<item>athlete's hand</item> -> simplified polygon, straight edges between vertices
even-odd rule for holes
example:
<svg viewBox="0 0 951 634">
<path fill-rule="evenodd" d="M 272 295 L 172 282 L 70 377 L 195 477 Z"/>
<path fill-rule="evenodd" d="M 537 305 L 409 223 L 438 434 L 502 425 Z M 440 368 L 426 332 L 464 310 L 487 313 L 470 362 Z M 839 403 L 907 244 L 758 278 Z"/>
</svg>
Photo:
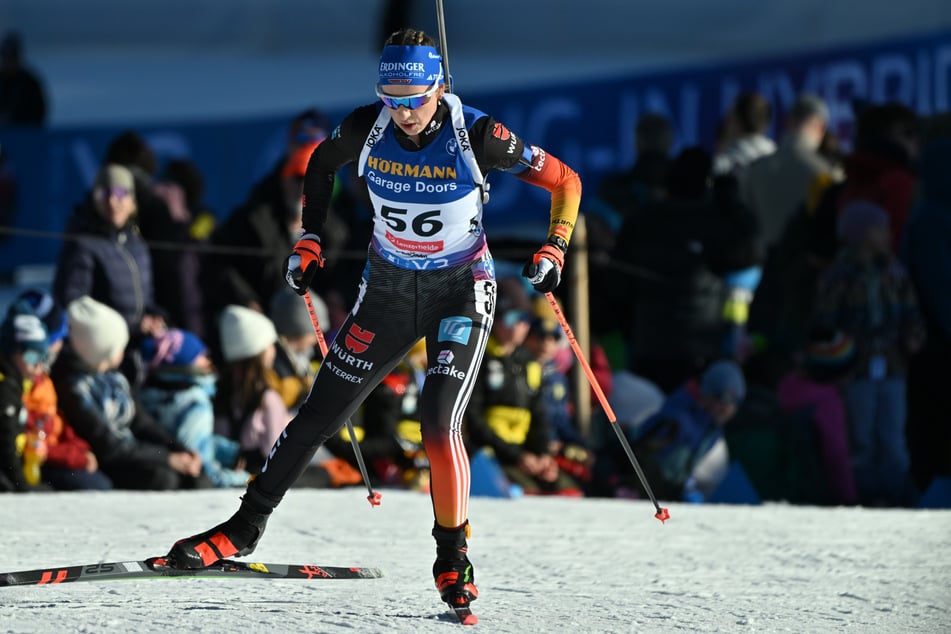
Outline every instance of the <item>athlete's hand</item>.
<svg viewBox="0 0 951 634">
<path fill-rule="evenodd" d="M 284 266 L 285 281 L 296 293 L 302 296 L 306 293 L 316 270 L 324 266 L 324 259 L 321 253 L 320 238 L 314 234 L 303 234 L 296 244 L 292 252 L 285 261 Z"/>
<path fill-rule="evenodd" d="M 526 263 L 522 271 L 522 275 L 527 278 L 536 290 L 543 293 L 554 291 L 560 283 L 561 271 L 564 265 L 564 258 L 567 247 L 566 241 L 554 236 L 549 238 L 548 242 L 535 253 L 530 261 Z"/>
</svg>

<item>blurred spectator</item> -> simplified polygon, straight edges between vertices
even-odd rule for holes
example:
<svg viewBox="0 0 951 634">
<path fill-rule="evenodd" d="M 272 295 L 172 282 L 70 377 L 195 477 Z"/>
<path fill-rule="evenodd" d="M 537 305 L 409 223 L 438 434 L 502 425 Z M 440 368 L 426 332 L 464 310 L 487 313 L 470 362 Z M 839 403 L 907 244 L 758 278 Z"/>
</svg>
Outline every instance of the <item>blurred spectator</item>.
<svg viewBox="0 0 951 634">
<path fill-rule="evenodd" d="M 141 390 L 141 402 L 146 411 L 183 445 L 201 457 L 203 471 L 215 487 L 245 486 L 251 475 L 241 467 L 240 446 L 238 442 L 214 433 L 214 416 L 213 399 L 216 389 L 217 377 L 205 345 L 194 333 L 172 328 L 161 335 L 148 338 L 142 343 L 143 359 L 148 368 L 147 378 Z"/>
<path fill-rule="evenodd" d="M 755 264 L 754 247 L 755 221 L 736 196 L 735 180 L 718 177 L 711 185 L 710 157 L 702 148 L 686 148 L 673 160 L 668 177 L 668 199 L 647 206 L 625 222 L 620 229 L 614 260 L 628 267 L 614 277 L 611 292 L 614 310 L 627 319 L 625 334 L 629 347 L 628 369 L 655 383 L 666 393 L 675 389 L 721 354 L 722 341 L 726 332 L 723 315 L 726 290 L 722 275 Z"/>
<path fill-rule="evenodd" d="M 548 316 L 541 317 L 536 314 L 532 318 L 528 333 L 522 345 L 531 359 L 542 367 L 542 399 L 550 429 L 549 447 L 561 469 L 573 476 L 576 481 L 585 486 L 591 481 L 594 456 L 587 441 L 580 432 L 574 421 L 574 409 L 567 370 L 559 367 L 556 356 L 565 339 L 560 325 L 547 306 Z"/>
<path fill-rule="evenodd" d="M 714 156 L 712 170 L 713 174 L 720 175 L 736 174 L 755 160 L 776 151 L 776 143 L 766 135 L 772 119 L 772 107 L 768 100 L 760 94 L 752 92 L 745 92 L 738 95 L 725 119 L 723 134 L 723 148 Z"/>
<path fill-rule="evenodd" d="M 788 115 L 786 131 L 777 151 L 755 160 L 748 165 L 741 178 L 741 197 L 757 217 L 760 230 L 758 239 L 759 253 L 764 256 L 768 254 L 768 249 L 778 241 L 790 217 L 806 201 L 811 183 L 821 175 L 831 175 L 833 166 L 819 154 L 818 149 L 823 139 L 828 121 L 828 110 L 824 101 L 812 95 L 801 95 L 793 105 Z"/>
<path fill-rule="evenodd" d="M 59 405 L 63 416 L 92 448 L 103 472 L 110 478 L 116 488 L 143 490 L 172 490 L 202 486 L 201 475 L 201 458 L 179 443 L 146 413 L 136 401 L 126 378 L 116 370 L 123 356 L 129 337 L 126 321 L 116 310 L 85 295 L 68 305 L 69 334 L 65 345 L 50 373 L 59 399 Z"/>
<path fill-rule="evenodd" d="M 674 141 L 673 127 L 668 117 L 655 113 L 646 113 L 638 119 L 635 132 L 636 161 L 628 170 L 607 174 L 598 188 L 598 197 L 611 207 L 619 216 L 619 221 L 625 219 L 643 204 L 663 198 L 666 194 L 667 175 L 669 168 Z"/>
<path fill-rule="evenodd" d="M 47 330 L 47 347 L 41 367 L 25 385 L 23 400 L 27 415 L 26 424 L 27 437 L 31 434 L 42 434 L 41 444 L 45 445 L 45 458 L 41 467 L 42 481 L 58 490 L 107 490 L 112 488 L 112 483 L 98 467 L 98 462 L 88 443 L 78 436 L 70 425 L 60 416 L 56 391 L 46 369 L 57 358 L 67 332 L 66 315 L 47 292 L 31 289 L 21 294 L 10 309 L 11 314 L 31 314 L 41 319 Z"/>
<path fill-rule="evenodd" d="M 864 201 L 855 201 L 846 206 L 838 217 L 838 233 L 843 245 L 835 261 L 823 272 L 817 288 L 814 323 L 817 328 L 843 331 L 856 339 L 858 372 L 845 387 L 845 398 L 850 419 L 852 459 L 860 500 L 863 504 L 912 505 L 916 494 L 909 475 L 909 459 L 905 435 L 906 413 L 906 379 L 909 355 L 921 348 L 925 332 L 915 293 L 904 267 L 890 251 L 889 214 L 880 206 Z"/>
<path fill-rule="evenodd" d="M 258 473 L 263 466 L 272 447 L 290 418 L 281 396 L 267 384 L 267 372 L 272 369 L 276 353 L 277 333 L 271 320 L 260 312 L 241 306 L 233 305 L 225 308 L 221 313 L 219 328 L 223 361 L 215 403 L 216 417 L 216 433 L 238 440 L 249 472 Z"/>
<path fill-rule="evenodd" d="M 367 397 L 353 422 L 355 432 L 372 480 L 385 486 L 393 486 L 422 491 L 429 491 L 429 462 L 422 443 L 419 398 L 424 385 L 427 367 L 426 339 L 420 339 L 400 362 Z M 328 440 L 326 446 L 334 455 L 346 458 L 352 467 L 358 466 L 351 444 L 348 430 L 344 426 L 337 435 Z"/>
<path fill-rule="evenodd" d="M 923 149 L 921 164 L 921 181 L 920 198 L 909 219 L 905 234 L 903 257 L 918 296 L 927 332 L 925 343 L 921 350 L 910 358 L 907 381 L 908 419 L 908 433 L 912 469 L 919 487 L 924 490 L 936 475 L 951 476 L 951 403 L 947 391 L 951 350 L 951 221 L 951 181 L 948 170 L 951 160 L 951 134 L 932 140 Z"/>
<path fill-rule="evenodd" d="M 212 234 L 209 242 L 216 247 L 236 247 L 246 251 L 231 253 L 210 253 L 203 259 L 201 271 L 202 288 L 205 292 L 205 313 L 209 332 L 214 331 L 215 320 L 226 306 L 237 304 L 264 313 L 276 292 L 286 287 L 283 277 L 283 262 L 299 235 L 301 224 L 303 178 L 310 155 L 317 145 L 316 141 L 299 146 L 287 159 L 280 170 L 276 190 L 269 179 L 256 186 L 247 201 L 234 210 L 231 214 Z M 248 257 L 247 248 L 261 252 L 258 257 Z"/>
<path fill-rule="evenodd" d="M 872 105 L 859 103 L 858 107 L 853 152 L 845 158 L 845 181 L 825 189 L 816 213 L 813 242 L 810 247 L 818 256 L 831 259 L 838 247 L 836 231 L 838 217 L 845 205 L 857 200 L 869 201 L 885 209 L 888 214 L 893 253 L 899 252 L 905 225 L 915 192 L 917 179 L 917 165 L 919 157 L 918 118 L 914 111 L 899 103 Z"/>
<path fill-rule="evenodd" d="M 581 496 L 580 484 L 559 466 L 550 444 L 551 434 L 543 400 L 541 366 L 521 347 L 530 327 L 530 303 L 520 279 L 504 278 L 499 281 L 495 318 L 478 378 L 466 412 L 466 428 L 470 453 L 486 450 L 493 452 L 509 481 L 520 486 L 526 494 L 547 494 Z"/>
<path fill-rule="evenodd" d="M 44 125 L 46 121 L 48 112 L 46 92 L 39 75 L 33 70 L 24 65 L 22 35 L 15 31 L 8 31 L 0 42 L 0 128 L 7 126 Z"/>
<path fill-rule="evenodd" d="M 152 260 L 135 221 L 136 193 L 134 177 L 128 169 L 120 165 L 110 164 L 103 167 L 97 176 L 90 195 L 74 212 L 67 223 L 66 232 L 72 236 L 64 243 L 57 262 L 51 293 L 60 305 L 66 306 L 79 297 L 88 296 L 116 310 L 125 320 L 134 344 L 122 368 L 124 374 L 135 384 L 142 378 L 137 346 L 138 339 L 143 335 L 161 331 L 165 327 L 164 312 L 154 303 Z"/>
<path fill-rule="evenodd" d="M 699 379 L 691 379 L 668 396 L 660 410 L 641 424 L 631 442 L 654 494 L 660 499 L 702 501 L 712 494 L 725 476 L 729 459 L 723 434 L 723 426 L 734 417 L 746 394 L 745 380 L 739 366 L 731 360 L 719 360 L 705 369 Z M 631 489 L 641 490 L 640 482 L 631 476 L 626 476 Z"/>
<path fill-rule="evenodd" d="M 44 360 L 47 350 L 47 335 L 42 323 L 36 316 L 10 309 L 0 325 L 0 492 L 28 492 L 41 485 L 39 475 L 28 478 L 21 455 L 26 451 L 27 413 L 24 403 L 24 397 L 32 387 L 33 377 L 42 373 Z M 44 441 L 37 448 L 36 460 L 41 461 L 46 459 L 46 446 Z M 32 429 L 34 433 L 43 432 L 38 429 Z"/>
<path fill-rule="evenodd" d="M 291 417 L 279 393 L 269 385 L 267 376 L 273 371 L 278 335 L 273 323 L 266 315 L 246 307 L 231 304 L 222 311 L 218 328 L 223 359 L 215 402 L 215 432 L 239 441 L 246 468 L 252 474 L 258 474 L 263 467 L 272 449 Z M 323 451 L 318 453 L 296 483 L 298 487 L 332 487 L 359 484 L 362 476 L 343 459 Z"/>
<path fill-rule="evenodd" d="M 172 186 L 171 191 L 175 191 L 176 187 L 180 189 L 184 208 L 176 217 L 186 219 L 188 225 L 188 234 L 193 241 L 202 242 L 208 239 L 216 224 L 215 213 L 205 204 L 204 193 L 205 184 L 203 176 L 197 165 L 189 159 L 175 159 L 168 162 L 165 167 L 162 178 L 156 185 L 156 191 L 171 204 L 168 197 L 163 195 L 162 190 L 167 186 Z"/>
<path fill-rule="evenodd" d="M 25 305 L 31 313 L 35 315 L 43 321 L 48 337 L 48 349 L 45 361 L 47 367 L 52 365 L 63 346 L 68 330 L 68 322 L 66 313 L 61 304 L 55 300 L 49 292 L 35 288 L 30 288 L 20 293 L 14 301 L 14 305 Z"/>
<path fill-rule="evenodd" d="M 184 189 L 171 182 L 155 182 L 159 164 L 152 149 L 141 135 L 129 129 L 113 138 L 106 151 L 104 163 L 122 165 L 133 174 L 136 205 L 136 221 L 143 239 L 148 243 L 153 271 L 162 273 L 153 277 L 155 303 L 163 309 L 172 324 L 189 329 L 203 335 L 205 326 L 200 322 L 203 292 L 198 288 L 199 260 L 197 253 L 187 247 L 190 242 L 190 230 L 192 214 L 186 203 Z"/>
<path fill-rule="evenodd" d="M 853 338 L 841 332 L 818 330 L 812 333 L 806 348 L 803 362 L 783 378 L 777 390 L 781 408 L 788 413 L 801 412 L 813 423 L 817 434 L 828 492 L 823 496 L 830 504 L 855 505 L 858 499 L 849 446 L 849 427 L 847 414 L 841 391 L 855 369 L 856 347 Z M 801 455 L 800 460 L 806 460 L 807 456 Z"/>
<path fill-rule="evenodd" d="M 286 286 L 275 293 L 270 303 L 269 314 L 278 335 L 275 358 L 273 367 L 267 374 L 268 384 L 280 394 L 285 405 L 291 415 L 295 414 L 309 393 L 314 376 L 313 364 L 317 343 L 317 336 L 305 300 Z M 329 327 L 329 318 L 326 305 L 320 297 L 311 292 L 310 297 L 322 331 Z"/>
</svg>

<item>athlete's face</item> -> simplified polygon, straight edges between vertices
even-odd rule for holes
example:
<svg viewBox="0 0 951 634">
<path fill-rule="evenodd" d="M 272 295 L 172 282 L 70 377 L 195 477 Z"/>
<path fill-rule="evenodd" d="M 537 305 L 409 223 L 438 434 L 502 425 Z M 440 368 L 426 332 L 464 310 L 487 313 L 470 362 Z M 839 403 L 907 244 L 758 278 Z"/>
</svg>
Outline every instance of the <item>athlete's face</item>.
<svg viewBox="0 0 951 634">
<path fill-rule="evenodd" d="M 389 109 L 394 122 L 409 136 L 416 137 L 421 133 L 432 120 L 445 89 L 444 85 L 440 85 L 425 103 L 415 109 L 411 109 L 404 106 Z M 384 91 L 387 96 L 398 97 L 409 97 L 428 93 L 427 87 L 403 85 L 386 86 Z"/>
</svg>

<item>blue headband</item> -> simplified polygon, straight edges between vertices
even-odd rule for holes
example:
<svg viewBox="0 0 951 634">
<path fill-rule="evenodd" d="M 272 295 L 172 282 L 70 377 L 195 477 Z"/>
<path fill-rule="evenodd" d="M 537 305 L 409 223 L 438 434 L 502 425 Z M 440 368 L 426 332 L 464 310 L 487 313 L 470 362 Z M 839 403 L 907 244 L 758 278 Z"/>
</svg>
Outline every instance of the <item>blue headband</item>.
<svg viewBox="0 0 951 634">
<path fill-rule="evenodd" d="M 436 49 L 430 46 L 397 46 L 391 45 L 384 47 L 380 60 L 379 69 L 379 85 L 407 85 L 430 86 L 438 81 L 442 83 L 442 75 L 441 56 Z"/>
</svg>

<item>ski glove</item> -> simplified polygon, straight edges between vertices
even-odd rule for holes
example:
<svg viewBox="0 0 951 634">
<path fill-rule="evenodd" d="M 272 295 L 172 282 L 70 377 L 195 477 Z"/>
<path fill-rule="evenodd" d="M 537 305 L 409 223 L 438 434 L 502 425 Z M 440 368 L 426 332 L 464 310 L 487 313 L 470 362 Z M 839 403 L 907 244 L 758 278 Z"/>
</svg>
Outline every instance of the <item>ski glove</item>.
<svg viewBox="0 0 951 634">
<path fill-rule="evenodd" d="M 536 291 L 544 293 L 554 291 L 560 283 L 561 271 L 564 265 L 564 257 L 568 246 L 564 240 L 556 236 L 551 236 L 546 243 L 535 253 L 530 261 L 526 263 L 521 274 L 528 279 Z"/>
<path fill-rule="evenodd" d="M 297 242 L 292 252 L 285 261 L 284 266 L 285 281 L 297 294 L 303 296 L 307 291 L 317 269 L 323 267 L 325 261 L 321 253 L 320 239 L 317 235 L 308 233 L 303 235 Z"/>
</svg>

